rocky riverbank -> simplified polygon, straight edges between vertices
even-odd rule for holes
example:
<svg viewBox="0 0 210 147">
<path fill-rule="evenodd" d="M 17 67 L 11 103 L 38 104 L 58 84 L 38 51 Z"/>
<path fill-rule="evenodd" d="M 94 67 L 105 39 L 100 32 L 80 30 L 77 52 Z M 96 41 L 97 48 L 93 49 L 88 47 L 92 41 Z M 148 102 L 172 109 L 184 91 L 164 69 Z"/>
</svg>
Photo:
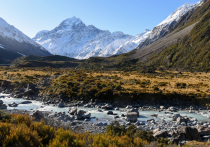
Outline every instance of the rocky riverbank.
<svg viewBox="0 0 210 147">
<path fill-rule="evenodd" d="M 13 97 L 16 98 L 22 98 L 28 100 L 34 100 L 41 101 L 46 104 L 51 104 L 58 105 L 62 102 L 64 106 L 82 106 L 90 102 L 90 98 L 86 98 L 81 96 L 69 97 L 64 94 L 55 95 L 46 93 L 45 94 L 41 93 L 44 91 L 43 87 L 49 87 L 50 85 L 50 79 L 46 78 L 45 78 L 42 84 L 43 85 L 37 85 L 30 83 L 31 84 L 27 84 L 20 86 L 23 88 L 15 87 L 13 83 L 9 81 L 3 80 L 1 84 L 0 91 L 1 92 L 9 94 Z M 189 109 L 192 105 L 196 110 L 201 109 L 206 109 L 208 108 L 202 104 L 204 103 L 200 103 L 199 104 L 200 100 L 199 101 L 195 98 L 194 98 L 187 96 L 180 95 L 175 93 L 176 94 L 167 95 L 172 98 L 167 100 L 162 99 L 160 100 L 155 100 L 161 97 L 166 97 L 166 96 L 161 94 L 152 95 L 148 93 L 145 93 L 141 96 L 146 97 L 150 98 L 148 99 L 144 99 L 140 98 L 136 99 L 132 98 L 125 101 L 124 100 L 124 99 L 115 101 L 113 98 L 101 99 L 92 99 L 93 105 L 100 103 L 111 103 L 118 107 L 126 107 L 128 104 L 138 108 L 141 107 L 151 107 L 148 109 L 154 108 L 151 109 L 157 109 L 161 106 L 168 107 L 173 106 L 181 110 Z M 176 97 L 183 97 L 183 99 L 176 100 Z"/>
<path fill-rule="evenodd" d="M 75 131 L 87 132 L 88 131 L 92 133 L 104 133 L 107 125 L 111 122 L 115 122 L 120 121 L 120 125 L 125 126 L 126 128 L 130 125 L 135 125 L 139 129 L 153 132 L 155 137 L 159 137 L 168 138 L 172 142 L 178 144 L 184 144 L 188 141 L 196 140 L 201 141 L 207 141 L 210 137 L 210 122 L 200 122 L 195 118 L 191 118 L 178 113 L 182 110 L 186 110 L 192 113 L 202 115 L 201 110 L 207 111 L 202 113 L 207 113 L 209 108 L 201 106 L 190 103 L 186 103 L 186 101 L 172 102 L 164 101 L 160 104 L 153 105 L 149 105 L 147 101 L 134 101 L 131 105 L 127 105 L 124 103 L 108 103 L 91 100 L 87 101 L 82 100 L 74 101 L 67 100 L 60 97 L 48 97 L 38 94 L 38 89 L 34 85 L 30 84 L 25 88 L 17 89 L 13 91 L 7 89 L 1 91 L 4 93 L 10 93 L 10 97 L 22 98 L 27 100 L 21 104 L 25 104 L 30 103 L 30 100 L 34 100 L 42 102 L 45 105 L 49 105 L 51 104 L 56 107 L 64 107 L 68 108 L 68 113 L 64 112 L 50 112 L 34 110 L 30 111 L 22 110 L 6 110 L 10 113 L 17 113 L 28 114 L 36 120 L 44 119 L 46 123 L 54 127 L 70 128 Z M 90 113 L 86 113 L 86 111 L 81 110 L 77 110 L 77 106 L 88 108 L 97 108 L 98 112 L 102 112 L 107 111 L 107 114 L 113 116 L 113 118 L 107 122 L 99 121 L 95 118 L 96 121 L 92 122 L 91 119 L 92 118 Z M 164 118 L 161 118 L 161 120 L 149 119 L 145 122 L 136 120 L 143 111 L 149 111 L 164 112 L 165 114 L 169 114 L 168 118 L 172 118 L 172 121 L 168 121 Z M 124 114 L 119 115 L 113 112 L 113 110 L 119 110 L 119 108 L 124 109 Z M 1 100 L 0 105 L 0 109 L 6 109 L 7 106 Z M 19 105 L 15 103 L 11 103 L 8 107 L 15 107 Z M 154 114 L 150 117 L 159 118 L 158 114 Z M 173 106 L 169 105 L 169 104 L 173 103 Z"/>
<path fill-rule="evenodd" d="M 161 120 L 149 119 L 146 122 L 137 120 L 138 116 L 144 111 L 150 108 L 147 107 L 133 108 L 133 106 L 129 105 L 125 107 L 125 114 L 120 115 L 112 113 L 114 110 L 118 110 L 119 108 L 114 106 L 111 104 L 100 104 L 102 105 L 97 105 L 98 111 L 104 112 L 106 109 L 108 114 L 113 116 L 114 119 L 108 122 L 115 122 L 120 121 L 120 125 L 127 128 L 131 125 L 135 125 L 139 129 L 149 131 L 153 131 L 154 137 L 161 138 L 159 137 L 168 138 L 172 142 L 176 144 L 180 144 L 182 145 L 189 141 L 195 140 L 200 141 L 208 141 L 210 138 L 210 122 L 199 122 L 196 118 L 192 118 L 179 114 L 177 109 L 173 107 L 166 108 L 162 106 L 158 109 L 154 109 L 158 112 L 161 111 L 170 114 L 169 117 L 171 117 L 173 121 L 168 121 L 163 118 Z M 62 112 L 53 112 L 34 110 L 30 111 L 22 110 L 5 110 L 10 113 L 15 113 L 28 114 L 36 120 L 39 121 L 42 119 L 48 124 L 56 128 L 62 127 L 68 129 L 72 129 L 73 131 L 80 132 L 103 133 L 106 131 L 106 127 L 109 123 L 100 121 L 96 122 L 91 122 L 91 114 L 86 112 L 82 110 L 79 110 L 75 107 L 68 107 L 68 113 Z M 198 113 L 191 107 L 191 113 Z M 157 113 L 151 116 L 157 118 L 159 117 Z M 83 106 L 86 107 L 91 107 L 90 103 Z M 154 110 L 153 108 L 149 110 Z"/>
</svg>

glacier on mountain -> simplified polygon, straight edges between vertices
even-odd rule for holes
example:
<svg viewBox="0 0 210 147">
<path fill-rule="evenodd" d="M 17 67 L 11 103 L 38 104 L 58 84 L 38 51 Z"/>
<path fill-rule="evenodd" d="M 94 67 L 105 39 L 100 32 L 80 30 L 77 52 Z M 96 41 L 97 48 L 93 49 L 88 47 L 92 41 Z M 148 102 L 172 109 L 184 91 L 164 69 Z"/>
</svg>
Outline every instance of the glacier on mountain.
<svg viewBox="0 0 210 147">
<path fill-rule="evenodd" d="M 143 33 L 139 34 L 136 36 L 127 35 L 122 32 L 114 32 L 112 33 L 106 30 L 101 30 L 92 25 L 86 26 L 79 18 L 73 17 L 63 21 L 59 26 L 54 29 L 50 31 L 45 30 L 37 33 L 33 40 L 40 44 L 45 48 L 51 53 L 55 55 L 61 55 L 79 59 L 86 59 L 90 57 L 94 57 L 97 56 L 102 57 L 106 57 L 119 54 L 128 52 L 138 46 L 142 41 L 148 37 L 150 30 L 147 30 Z"/>
</svg>

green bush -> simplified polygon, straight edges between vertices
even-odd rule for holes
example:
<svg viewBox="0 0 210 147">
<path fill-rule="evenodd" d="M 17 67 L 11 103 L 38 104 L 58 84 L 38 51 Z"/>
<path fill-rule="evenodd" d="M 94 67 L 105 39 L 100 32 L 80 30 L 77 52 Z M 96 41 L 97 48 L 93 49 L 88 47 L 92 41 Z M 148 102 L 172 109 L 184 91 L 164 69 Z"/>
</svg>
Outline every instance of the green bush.
<svg viewBox="0 0 210 147">
<path fill-rule="evenodd" d="M 0 111 L 0 121 L 4 122 L 9 121 L 10 121 L 11 117 L 11 115 L 10 114 L 5 112 L 6 111 Z"/>
<path fill-rule="evenodd" d="M 41 140 L 38 135 L 36 131 L 33 131 L 23 125 L 19 126 L 10 126 L 10 130 L 6 136 L 4 136 L 5 137 L 2 145 L 6 147 L 8 146 L 8 147 L 12 146 L 11 147 L 19 146 L 17 147 L 42 147 Z M 1 124 L 0 129 L 1 131 L 1 127 L 3 127 Z M 3 137 L 0 133 L 1 138 L 3 138 Z M 9 124 L 4 124 L 7 125 Z"/>
<path fill-rule="evenodd" d="M 177 83 L 176 82 L 175 87 L 180 88 L 186 88 L 187 84 L 185 83 Z"/>
<path fill-rule="evenodd" d="M 72 133 L 71 131 L 66 130 L 66 131 L 61 128 L 61 129 L 58 130 L 55 134 L 55 138 L 50 142 L 49 147 L 74 147 L 76 146 L 75 137 Z"/>
<path fill-rule="evenodd" d="M 122 89 L 121 84 L 119 84 L 115 86 L 115 90 L 121 90 Z"/>
<path fill-rule="evenodd" d="M 167 86 L 168 82 L 160 82 L 159 81 L 158 86 L 162 86 L 160 87 L 164 86 Z"/>
<path fill-rule="evenodd" d="M 159 88 L 158 87 L 154 87 L 153 90 L 155 91 L 159 91 Z"/>
<path fill-rule="evenodd" d="M 124 136 L 126 132 L 126 131 L 125 127 L 121 126 L 120 125 L 118 121 L 116 124 L 112 123 L 111 124 L 107 126 L 106 130 L 106 134 L 107 133 L 110 135 L 116 136 L 114 135 L 120 136 Z"/>
<path fill-rule="evenodd" d="M 43 145 L 48 145 L 51 139 L 52 140 L 55 136 L 55 129 L 49 126 L 50 125 L 45 125 L 43 121 L 41 123 L 35 122 L 32 124 L 31 123 L 30 129 L 37 132 L 39 136 L 42 140 L 41 141 Z"/>
</svg>

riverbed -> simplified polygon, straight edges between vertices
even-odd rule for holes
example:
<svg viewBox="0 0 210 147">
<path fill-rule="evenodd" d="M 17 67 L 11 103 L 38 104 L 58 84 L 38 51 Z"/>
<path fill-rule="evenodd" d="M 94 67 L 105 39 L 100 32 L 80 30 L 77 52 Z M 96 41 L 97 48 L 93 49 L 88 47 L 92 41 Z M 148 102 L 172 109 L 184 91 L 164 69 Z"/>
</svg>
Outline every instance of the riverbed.
<svg viewBox="0 0 210 147">
<path fill-rule="evenodd" d="M 140 116 L 138 117 L 138 121 L 142 121 L 145 122 L 150 119 L 158 120 L 162 120 L 163 119 L 166 121 L 171 121 L 172 119 L 172 115 L 178 113 L 182 116 L 192 117 L 198 119 L 196 120 L 201 121 L 210 122 L 210 119 L 206 116 L 210 116 L 210 112 L 207 111 L 207 110 L 203 110 L 198 113 L 190 113 L 187 111 L 182 111 L 174 112 L 169 114 L 165 114 L 165 112 L 153 111 L 139 111 Z M 43 105 L 42 102 L 31 100 L 32 103 L 28 104 L 20 104 L 16 107 L 7 107 L 8 110 L 16 109 L 21 110 L 33 111 L 34 110 L 46 111 L 55 112 L 67 112 L 68 107 L 66 107 L 60 108 L 51 104 L 49 105 Z M 84 110 L 91 114 L 91 121 L 95 122 L 96 118 L 98 119 L 97 122 L 100 121 L 108 121 L 115 120 L 115 117 L 114 119 L 113 115 L 109 115 L 108 116 L 107 111 L 100 112 L 99 113 L 97 108 L 93 108 L 77 107 L 78 110 Z M 27 100 L 19 98 L 13 98 L 8 94 L 4 94 L 0 93 L 0 100 L 1 100 L 7 105 L 13 102 L 17 103 L 17 104 Z M 113 110 L 113 113 L 115 113 L 119 116 L 123 114 L 125 114 L 125 108 L 121 108 L 118 110 Z M 157 113 L 158 117 L 152 117 L 150 116 Z M 117 119 L 119 121 L 124 122 L 124 120 L 122 119 Z"/>
</svg>

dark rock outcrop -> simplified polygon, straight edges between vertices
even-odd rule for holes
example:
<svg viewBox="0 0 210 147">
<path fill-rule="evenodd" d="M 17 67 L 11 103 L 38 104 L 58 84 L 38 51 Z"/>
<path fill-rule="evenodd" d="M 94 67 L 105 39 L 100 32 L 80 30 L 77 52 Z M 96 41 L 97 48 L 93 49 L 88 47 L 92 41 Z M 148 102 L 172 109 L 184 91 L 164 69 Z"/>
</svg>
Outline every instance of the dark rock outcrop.
<svg viewBox="0 0 210 147">
<path fill-rule="evenodd" d="M 190 140 L 188 141 L 194 140 L 199 141 L 200 139 L 200 137 L 197 129 L 195 128 L 190 127 L 186 126 L 178 126 L 177 131 L 178 137 L 180 141 L 183 140 Z"/>
<path fill-rule="evenodd" d="M 163 130 L 161 131 L 156 132 L 153 136 L 158 138 L 162 138 L 160 137 L 164 138 L 168 137 L 168 132 Z"/>
</svg>

